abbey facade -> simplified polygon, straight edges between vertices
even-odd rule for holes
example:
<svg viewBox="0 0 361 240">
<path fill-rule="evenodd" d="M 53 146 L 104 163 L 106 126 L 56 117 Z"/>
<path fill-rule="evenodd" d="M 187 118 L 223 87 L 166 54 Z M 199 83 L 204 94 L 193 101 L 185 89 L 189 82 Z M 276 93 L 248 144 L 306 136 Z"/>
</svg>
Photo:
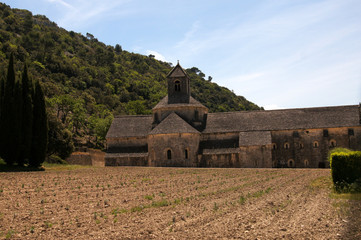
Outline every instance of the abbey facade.
<svg viewBox="0 0 361 240">
<path fill-rule="evenodd" d="M 107 141 L 107 152 L 105 158 L 105 166 L 143 166 L 166 167 L 241 167 L 260 168 L 283 167 L 312 168 L 329 167 L 328 156 L 329 151 L 335 147 L 343 147 L 356 150 L 361 150 L 361 112 L 360 105 L 312 108 L 260 111 L 229 112 L 223 113 L 208 113 L 208 109 L 192 97 L 190 93 L 190 80 L 187 74 L 178 63 L 167 76 L 168 84 L 168 94 L 152 109 L 153 115 L 123 116 L 115 117 L 106 137 Z"/>
</svg>

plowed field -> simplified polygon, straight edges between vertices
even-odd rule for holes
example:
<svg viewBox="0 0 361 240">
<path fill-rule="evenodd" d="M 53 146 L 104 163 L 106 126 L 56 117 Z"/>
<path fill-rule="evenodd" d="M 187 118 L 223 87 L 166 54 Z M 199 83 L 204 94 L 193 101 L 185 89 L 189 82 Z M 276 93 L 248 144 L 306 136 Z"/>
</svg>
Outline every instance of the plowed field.
<svg viewBox="0 0 361 240">
<path fill-rule="evenodd" d="M 23 239 L 217 239 L 280 239 L 361 239 L 361 201 L 343 199 L 332 197 L 330 170 L 310 169 L 217 169 L 167 168 L 111 167 L 104 168 L 86 168 L 73 170 L 20 173 L 0 173 L 0 238 Z"/>
</svg>

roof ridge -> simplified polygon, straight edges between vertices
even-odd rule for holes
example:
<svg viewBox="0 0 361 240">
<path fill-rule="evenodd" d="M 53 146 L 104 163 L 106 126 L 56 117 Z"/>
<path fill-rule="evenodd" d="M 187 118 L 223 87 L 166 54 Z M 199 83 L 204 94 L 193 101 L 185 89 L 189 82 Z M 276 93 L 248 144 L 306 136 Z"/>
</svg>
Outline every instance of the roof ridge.
<svg viewBox="0 0 361 240">
<path fill-rule="evenodd" d="M 150 115 L 117 115 L 113 117 L 116 118 L 126 118 L 133 117 L 131 118 L 136 117 L 152 117 L 152 115 L 148 114 Z"/>
<path fill-rule="evenodd" d="M 180 68 L 183 73 L 189 78 L 189 75 L 187 73 L 179 63 L 179 60 L 177 64 L 169 73 L 168 73 L 166 77 L 168 77 L 178 68 Z"/>
<path fill-rule="evenodd" d="M 195 132 L 199 133 L 199 131 L 197 130 L 182 118 L 176 113 L 172 112 L 149 133 L 151 135 L 158 134 L 162 134 L 165 130 L 165 133 L 182 133 L 189 132 L 187 133 Z M 168 124 L 172 124 L 171 129 L 167 129 Z M 177 123 L 181 123 L 182 125 L 181 126 L 177 125 Z M 183 128 L 184 129 L 180 129 L 179 127 Z"/>
<path fill-rule="evenodd" d="M 246 113 L 265 112 L 277 112 L 288 111 L 307 110 L 326 109 L 330 109 L 350 107 L 358 107 L 358 105 L 341 105 L 337 106 L 333 106 L 317 107 L 293 108 L 281 109 L 263 110 L 250 110 L 242 111 L 224 112 L 215 112 L 207 113 L 211 115 L 220 114 L 227 114 L 242 113 Z"/>
</svg>

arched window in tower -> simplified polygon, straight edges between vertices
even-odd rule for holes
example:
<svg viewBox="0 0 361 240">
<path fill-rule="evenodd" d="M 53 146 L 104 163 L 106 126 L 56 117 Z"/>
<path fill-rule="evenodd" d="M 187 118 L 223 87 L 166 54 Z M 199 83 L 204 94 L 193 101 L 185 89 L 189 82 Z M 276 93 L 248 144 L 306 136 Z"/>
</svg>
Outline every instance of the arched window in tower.
<svg viewBox="0 0 361 240">
<path fill-rule="evenodd" d="M 170 160 L 172 159 L 172 153 L 170 149 L 168 149 L 167 152 L 167 159 Z"/>
<path fill-rule="evenodd" d="M 180 81 L 178 80 L 176 80 L 174 85 L 175 87 L 175 91 L 178 92 L 180 91 Z"/>
</svg>

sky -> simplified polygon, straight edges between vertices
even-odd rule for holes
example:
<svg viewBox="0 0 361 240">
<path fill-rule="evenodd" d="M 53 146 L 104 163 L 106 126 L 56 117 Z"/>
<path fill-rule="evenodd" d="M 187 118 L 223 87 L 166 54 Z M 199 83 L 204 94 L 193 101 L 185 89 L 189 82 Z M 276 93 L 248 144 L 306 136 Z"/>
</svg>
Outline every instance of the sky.
<svg viewBox="0 0 361 240">
<path fill-rule="evenodd" d="M 119 44 L 125 50 L 146 55 L 153 54 L 157 59 L 175 64 L 179 61 L 183 68 L 197 67 L 207 76 L 212 76 L 212 81 L 231 90 L 266 109 L 275 109 L 351 105 L 361 103 L 361 0 L 172 0 L 11 0 L 0 0 L 13 8 L 26 9 L 35 14 L 44 15 L 61 27 L 67 30 L 85 34 L 90 33 L 100 41 L 113 46 Z"/>
</svg>

